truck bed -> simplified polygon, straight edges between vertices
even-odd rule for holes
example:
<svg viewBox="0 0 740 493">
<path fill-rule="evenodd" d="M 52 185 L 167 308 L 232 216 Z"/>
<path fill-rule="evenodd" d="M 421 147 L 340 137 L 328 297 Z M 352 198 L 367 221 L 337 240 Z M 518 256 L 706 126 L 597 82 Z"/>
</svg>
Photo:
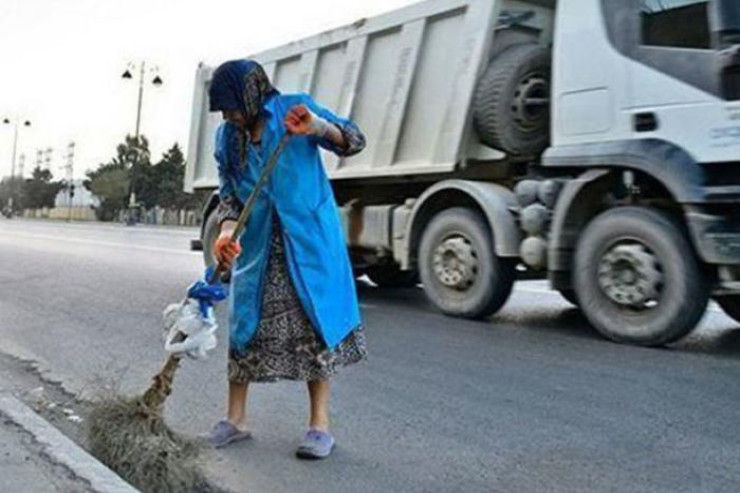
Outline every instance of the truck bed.
<svg viewBox="0 0 740 493">
<path fill-rule="evenodd" d="M 332 180 L 448 173 L 467 155 L 500 159 L 502 155 L 481 145 L 471 134 L 471 99 L 479 74 L 487 65 L 498 20 L 503 8 L 510 10 L 545 9 L 544 3 L 494 0 L 429 0 L 414 5 L 278 47 L 249 57 L 261 62 L 276 86 L 284 93 L 299 92 L 309 93 L 320 103 L 340 115 L 352 118 L 366 133 L 368 144 L 364 152 L 354 157 L 342 158 L 326 153 L 323 159 Z M 202 64 L 197 70 L 188 156 L 187 190 L 216 186 L 216 170 L 213 159 L 213 135 L 221 116 L 207 111 L 207 89 L 213 68 Z"/>
</svg>

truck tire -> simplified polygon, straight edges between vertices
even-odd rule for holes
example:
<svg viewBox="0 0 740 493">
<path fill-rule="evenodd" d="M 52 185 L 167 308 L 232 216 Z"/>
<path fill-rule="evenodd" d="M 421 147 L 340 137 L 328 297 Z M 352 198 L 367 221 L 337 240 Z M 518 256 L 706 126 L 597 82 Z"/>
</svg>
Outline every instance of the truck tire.
<svg viewBox="0 0 740 493">
<path fill-rule="evenodd" d="M 418 272 L 414 271 L 402 271 L 397 264 L 385 264 L 383 265 L 374 265 L 368 268 L 365 272 L 372 282 L 376 284 L 380 287 L 395 288 L 408 288 L 416 286 L 419 282 Z"/>
<path fill-rule="evenodd" d="M 473 102 L 475 128 L 481 141 L 488 146 L 511 154 L 530 156 L 539 155 L 549 144 L 550 114 L 549 108 L 550 90 L 551 58 L 550 50 L 533 43 L 525 43 L 511 46 L 496 56 L 482 76 L 476 89 Z"/>
<path fill-rule="evenodd" d="M 203 236 L 202 240 L 204 265 L 207 267 L 216 263 L 214 253 L 214 245 L 220 231 L 220 226 L 218 223 L 217 213 L 216 215 L 215 211 L 207 216 L 205 225 L 203 229 Z"/>
<path fill-rule="evenodd" d="M 719 296 L 714 299 L 720 306 L 725 313 L 727 315 L 736 321 L 740 323 L 740 295 L 729 295 L 725 296 Z"/>
<path fill-rule="evenodd" d="M 709 289 L 701 266 L 690 243 L 680 225 L 664 212 L 641 207 L 621 207 L 603 213 L 590 222 L 578 242 L 575 257 L 574 283 L 582 311 L 590 322 L 601 334 L 614 341 L 645 346 L 658 346 L 677 341 L 693 330 L 705 312 L 709 296 Z"/>
<path fill-rule="evenodd" d="M 456 207 L 441 212 L 431 220 L 424 231 L 420 245 L 418 259 L 420 276 L 426 295 L 446 315 L 475 319 L 488 317 L 498 311 L 504 304 L 511 293 L 515 276 L 515 261 L 501 258 L 495 254 L 491 230 L 480 213 L 465 207 Z"/>
<path fill-rule="evenodd" d="M 220 232 L 220 224 L 219 226 L 217 215 L 214 209 L 208 216 L 203 231 L 202 246 L 204 265 L 208 267 L 217 263 L 214 255 L 214 244 Z M 230 283 L 231 277 L 231 271 L 228 271 L 221 274 L 220 278 L 223 283 Z"/>
</svg>

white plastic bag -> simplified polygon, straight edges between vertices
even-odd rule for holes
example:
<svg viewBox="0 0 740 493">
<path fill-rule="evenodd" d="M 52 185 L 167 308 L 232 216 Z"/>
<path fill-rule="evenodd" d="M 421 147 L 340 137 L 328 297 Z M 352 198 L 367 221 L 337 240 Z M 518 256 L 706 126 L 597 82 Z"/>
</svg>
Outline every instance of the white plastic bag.
<svg viewBox="0 0 740 493">
<path fill-rule="evenodd" d="M 202 314 L 197 300 L 188 299 L 183 303 L 171 304 L 165 309 L 163 314 L 165 331 L 165 351 L 174 354 L 185 354 L 195 359 L 206 359 L 208 352 L 216 347 L 217 341 L 215 334 L 217 327 L 212 308 L 207 308 L 207 317 Z M 176 342 L 179 334 L 186 335 L 185 340 Z"/>
</svg>

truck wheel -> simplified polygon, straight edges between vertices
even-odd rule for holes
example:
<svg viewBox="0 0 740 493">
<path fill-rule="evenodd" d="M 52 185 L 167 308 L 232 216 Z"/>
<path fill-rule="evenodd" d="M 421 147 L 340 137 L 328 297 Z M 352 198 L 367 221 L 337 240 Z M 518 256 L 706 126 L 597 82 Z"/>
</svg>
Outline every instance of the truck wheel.
<svg viewBox="0 0 740 493">
<path fill-rule="evenodd" d="M 456 207 L 442 212 L 432 219 L 424 231 L 419 250 L 419 271 L 424 290 L 432 302 L 445 314 L 469 318 L 482 318 L 492 315 L 502 307 L 511 293 L 515 276 L 515 262 L 495 255 L 490 228 L 480 214 L 468 208 Z"/>
<path fill-rule="evenodd" d="M 691 332 L 704 314 L 708 301 L 709 291 L 703 272 L 691 245 L 679 225 L 664 213 L 651 209 L 636 207 L 623 207 L 604 212 L 589 224 L 578 243 L 575 258 L 574 282 L 582 310 L 591 323 L 600 333 L 614 341 L 649 346 L 658 346 L 676 341 Z"/>
<path fill-rule="evenodd" d="M 550 112 L 549 108 L 550 96 L 551 50 L 532 43 L 512 45 L 495 57 L 479 81 L 474 97 L 474 125 L 481 141 L 488 146 L 516 155 L 537 155 L 545 149 L 549 142 Z"/>
<path fill-rule="evenodd" d="M 207 218 L 204 230 L 202 242 L 203 244 L 203 257 L 205 266 L 207 267 L 215 264 L 216 262 L 214 254 L 214 244 L 220 232 L 220 225 L 218 224 L 217 215 L 214 210 Z M 221 281 L 225 283 L 229 283 L 231 278 L 231 271 L 221 274 Z"/>
<path fill-rule="evenodd" d="M 371 281 L 381 287 L 398 288 L 407 288 L 417 286 L 419 279 L 417 271 L 402 271 L 397 264 L 386 264 L 384 265 L 375 265 L 368 268 L 366 272 Z"/>
<path fill-rule="evenodd" d="M 720 306 L 727 315 L 732 318 L 736 321 L 740 322 L 740 295 L 729 295 L 725 296 L 719 296 L 714 299 Z"/>
<path fill-rule="evenodd" d="M 214 253 L 214 245 L 220 231 L 217 215 L 215 211 L 208 215 L 203 231 L 202 246 L 203 244 L 203 255 L 204 265 L 207 267 L 216 263 Z"/>
</svg>

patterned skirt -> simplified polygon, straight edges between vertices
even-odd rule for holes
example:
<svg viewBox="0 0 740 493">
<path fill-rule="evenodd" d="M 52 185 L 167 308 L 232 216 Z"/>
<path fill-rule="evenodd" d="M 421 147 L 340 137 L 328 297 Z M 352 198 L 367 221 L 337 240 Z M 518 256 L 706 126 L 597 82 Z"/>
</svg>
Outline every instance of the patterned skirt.
<svg viewBox="0 0 740 493">
<path fill-rule="evenodd" d="M 228 378 L 231 383 L 272 382 L 280 380 L 292 380 L 307 381 L 327 379 L 336 373 L 339 368 L 361 361 L 367 357 L 366 342 L 363 327 L 359 325 L 335 350 L 329 350 L 320 338 L 304 311 L 291 280 L 287 264 L 279 220 L 274 218 L 270 253 L 264 287 L 260 321 L 255 333 L 243 355 L 232 348 L 229 352 L 228 369 Z"/>
</svg>

